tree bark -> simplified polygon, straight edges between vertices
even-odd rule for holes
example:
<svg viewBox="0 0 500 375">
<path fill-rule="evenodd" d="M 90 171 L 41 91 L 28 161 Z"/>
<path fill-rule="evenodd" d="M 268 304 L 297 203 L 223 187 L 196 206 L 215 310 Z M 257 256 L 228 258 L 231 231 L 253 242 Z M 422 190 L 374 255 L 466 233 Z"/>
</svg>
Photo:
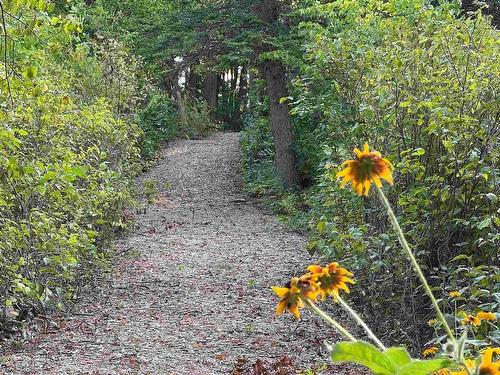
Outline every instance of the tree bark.
<svg viewBox="0 0 500 375">
<path fill-rule="evenodd" d="M 176 102 L 180 117 L 181 124 L 184 126 L 187 122 L 186 108 L 184 99 L 178 82 L 178 78 L 176 78 L 176 79 L 172 81 L 172 89 L 174 97 Z"/>
<path fill-rule="evenodd" d="M 196 73 L 194 65 L 190 65 L 186 80 L 186 91 L 193 97 L 197 97 L 198 90 L 200 85 L 201 79 L 200 75 Z"/>
<path fill-rule="evenodd" d="M 234 93 L 235 99 L 235 112 L 233 118 L 233 130 L 237 132 L 241 131 L 242 125 L 242 121 L 241 117 L 242 113 L 246 108 L 247 102 L 246 104 L 247 81 L 247 69 L 246 65 L 242 65 L 241 72 L 239 76 L 239 82 L 238 86 L 237 93 Z"/>
<path fill-rule="evenodd" d="M 262 70 L 266 81 L 269 98 L 270 107 L 271 127 L 274 141 L 276 164 L 279 172 L 285 184 L 292 187 L 296 187 L 300 186 L 301 180 L 297 168 L 297 163 L 296 156 L 292 148 L 293 137 L 291 121 L 288 106 L 286 102 L 280 103 L 280 99 L 288 96 L 284 66 L 279 61 L 265 61 L 262 66 Z"/>
<path fill-rule="evenodd" d="M 218 77 L 217 73 L 212 72 L 208 72 L 204 78 L 203 91 L 203 97 L 207 105 L 210 114 L 210 118 L 211 122 L 215 123 L 216 119 L 216 115 L 218 94 Z"/>
</svg>

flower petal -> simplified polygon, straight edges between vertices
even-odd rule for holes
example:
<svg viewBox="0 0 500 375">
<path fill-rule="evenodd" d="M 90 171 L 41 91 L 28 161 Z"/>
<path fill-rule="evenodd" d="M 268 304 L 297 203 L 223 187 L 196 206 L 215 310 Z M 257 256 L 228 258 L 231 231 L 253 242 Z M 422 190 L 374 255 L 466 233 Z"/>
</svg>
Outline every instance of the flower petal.
<svg viewBox="0 0 500 375">
<path fill-rule="evenodd" d="M 362 193 L 366 196 L 368 196 L 370 189 L 371 185 L 371 181 L 370 180 L 366 180 L 365 182 L 364 180 L 363 186 L 364 184 L 363 189 L 364 193 Z"/>
<path fill-rule="evenodd" d="M 292 306 L 289 308 L 290 312 L 292 312 L 297 319 L 301 318 L 300 317 L 300 314 L 298 306 Z"/>
<path fill-rule="evenodd" d="M 278 297 L 282 298 L 288 294 L 290 290 L 290 289 L 285 287 L 281 287 L 273 286 L 272 289 L 277 295 Z"/>
<path fill-rule="evenodd" d="M 380 188 L 381 186 L 382 188 L 382 184 L 380 179 L 379 176 L 375 175 L 372 179 L 376 186 Z"/>
<path fill-rule="evenodd" d="M 311 265 L 307 267 L 307 269 L 308 271 L 316 274 L 320 274 L 323 273 L 323 267 L 322 267 L 318 265 Z"/>
<path fill-rule="evenodd" d="M 275 311 L 276 315 L 281 315 L 285 310 L 287 306 L 287 301 L 283 299 L 278 304 Z"/>
</svg>

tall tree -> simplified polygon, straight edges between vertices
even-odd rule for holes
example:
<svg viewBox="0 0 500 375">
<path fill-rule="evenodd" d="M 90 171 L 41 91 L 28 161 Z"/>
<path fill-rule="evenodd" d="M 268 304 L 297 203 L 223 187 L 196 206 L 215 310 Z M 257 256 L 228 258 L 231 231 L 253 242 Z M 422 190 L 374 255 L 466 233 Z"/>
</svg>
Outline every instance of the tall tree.
<svg viewBox="0 0 500 375">
<path fill-rule="evenodd" d="M 210 118 L 211 122 L 216 122 L 216 116 L 218 96 L 218 73 L 209 71 L 205 74 L 204 78 L 203 89 L 203 97 L 206 104 L 210 113 Z"/>
<path fill-rule="evenodd" d="M 282 62 L 267 58 L 260 65 L 260 69 L 266 82 L 269 99 L 269 106 L 271 121 L 271 128 L 273 136 L 275 149 L 275 155 L 277 167 L 283 180 L 289 186 L 300 186 L 301 181 L 297 167 L 297 159 L 292 147 L 293 145 L 293 139 L 292 124 L 289 112 L 288 104 L 281 99 L 288 97 L 286 70 Z M 275 0 L 264 0 L 256 3 L 253 8 L 256 15 L 264 24 L 263 34 L 267 37 L 275 37 L 279 29 L 283 30 L 283 24 L 281 20 L 285 7 L 289 6 L 288 2 Z M 274 47 L 270 44 L 262 44 L 256 48 L 263 50 L 257 52 L 271 52 Z"/>
<path fill-rule="evenodd" d="M 301 180 L 297 168 L 297 161 L 296 156 L 292 148 L 293 140 L 292 125 L 287 102 L 281 99 L 288 96 L 285 68 L 280 61 L 267 61 L 262 62 L 262 71 L 266 81 L 269 98 L 269 102 L 271 122 L 271 126 L 274 142 L 277 167 L 284 182 L 290 186 L 300 186 Z"/>
</svg>

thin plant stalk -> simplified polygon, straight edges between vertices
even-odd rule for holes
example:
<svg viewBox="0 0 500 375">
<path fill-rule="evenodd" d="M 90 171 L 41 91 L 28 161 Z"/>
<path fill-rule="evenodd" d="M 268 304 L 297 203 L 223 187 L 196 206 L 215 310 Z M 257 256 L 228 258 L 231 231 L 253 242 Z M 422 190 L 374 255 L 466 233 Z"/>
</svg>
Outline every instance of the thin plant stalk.
<svg viewBox="0 0 500 375">
<path fill-rule="evenodd" d="M 318 307 L 311 301 L 308 299 L 304 298 L 303 301 L 306 306 L 313 312 L 320 317 L 326 322 L 333 327 L 346 338 L 353 342 L 358 341 L 343 327 L 335 320 Z"/>
<path fill-rule="evenodd" d="M 398 236 L 400 242 L 405 252 L 411 261 L 413 266 L 419 277 L 431 301 L 439 319 L 443 324 L 447 333 L 451 340 L 455 341 L 455 337 L 442 312 L 424 275 L 422 270 L 409 246 L 404 234 L 386 196 L 379 187 L 375 185 L 376 190 L 383 204 L 387 211 L 390 220 Z"/>
<path fill-rule="evenodd" d="M 457 301 L 454 297 L 454 316 L 457 316 Z M 457 319 L 454 319 L 454 332 L 456 336 L 457 334 Z"/>
<path fill-rule="evenodd" d="M 365 331 L 368 335 L 376 344 L 382 351 L 386 351 L 387 349 L 384 345 L 367 325 L 363 320 L 357 313 L 355 310 L 354 310 L 337 294 L 335 297 L 343 308 L 348 312 Z"/>
</svg>

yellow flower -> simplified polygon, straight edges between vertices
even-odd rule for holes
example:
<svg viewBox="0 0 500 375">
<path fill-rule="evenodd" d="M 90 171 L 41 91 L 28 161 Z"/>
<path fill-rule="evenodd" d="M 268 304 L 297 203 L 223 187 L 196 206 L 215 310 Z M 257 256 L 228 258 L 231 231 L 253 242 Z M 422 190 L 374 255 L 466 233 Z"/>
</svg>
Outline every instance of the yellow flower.
<svg viewBox="0 0 500 375">
<path fill-rule="evenodd" d="M 493 361 L 494 356 L 500 356 L 500 348 L 487 348 L 483 353 L 481 363 L 479 367 L 479 375 L 500 375 L 500 360 Z"/>
<path fill-rule="evenodd" d="M 468 325 L 479 326 L 481 323 L 481 319 L 476 316 L 469 314 L 470 315 L 466 315 L 466 316 L 461 322 L 462 325 Z"/>
<path fill-rule="evenodd" d="M 343 163 L 346 167 L 346 168 L 336 174 L 337 179 L 342 177 L 341 187 L 345 186 L 347 183 L 352 182 L 353 188 L 360 196 L 363 195 L 367 196 L 369 192 L 372 183 L 379 187 L 382 187 L 381 178 L 386 180 L 389 184 L 393 185 L 393 180 L 391 171 L 393 167 L 391 163 L 386 159 L 382 158 L 380 152 L 374 151 L 370 151 L 368 144 L 366 142 L 362 152 L 357 148 L 353 149 L 356 155 L 356 159 L 347 161 Z"/>
<path fill-rule="evenodd" d="M 461 293 L 457 291 L 451 291 L 449 294 L 449 296 L 456 299 L 460 297 L 461 295 Z"/>
<path fill-rule="evenodd" d="M 475 365 L 475 361 L 471 359 L 467 359 L 465 363 L 467 369 L 463 368 L 458 371 L 450 371 L 449 374 L 452 375 L 469 375 L 470 373 L 480 375 L 500 375 L 500 360 L 493 361 L 494 356 L 500 356 L 500 348 L 488 348 L 483 351 L 481 362 L 477 369 Z"/>
<path fill-rule="evenodd" d="M 350 293 L 347 283 L 354 284 L 354 281 L 350 278 L 353 274 L 341 267 L 339 267 L 339 264 L 334 262 L 329 264 L 327 267 L 322 267 L 318 265 L 310 265 L 307 269 L 310 273 L 312 279 L 316 281 L 319 285 L 319 293 L 324 301 L 326 295 L 332 295 L 335 299 L 338 294 L 339 290 L 343 290 L 347 293 Z"/>
<path fill-rule="evenodd" d="M 434 356 L 438 351 L 438 348 L 434 346 L 433 346 L 426 348 L 422 353 L 424 357 Z"/>
<path fill-rule="evenodd" d="M 276 293 L 280 300 L 276 308 L 276 315 L 281 315 L 286 310 L 287 310 L 294 314 L 297 319 L 300 318 L 300 314 L 299 309 L 305 307 L 302 298 L 307 298 L 312 300 L 316 300 L 320 292 L 318 286 L 310 276 L 311 275 L 304 275 L 299 278 L 295 277 L 284 287 L 279 287 L 275 286 L 271 288 Z"/>
<path fill-rule="evenodd" d="M 430 327 L 434 327 L 437 323 L 438 322 L 437 319 L 431 319 L 427 321 L 427 323 Z"/>
<path fill-rule="evenodd" d="M 492 321 L 496 321 L 497 319 L 496 315 L 495 314 L 491 312 L 486 312 L 482 311 L 478 313 L 477 314 L 477 318 L 479 318 L 481 320 Z"/>
</svg>

